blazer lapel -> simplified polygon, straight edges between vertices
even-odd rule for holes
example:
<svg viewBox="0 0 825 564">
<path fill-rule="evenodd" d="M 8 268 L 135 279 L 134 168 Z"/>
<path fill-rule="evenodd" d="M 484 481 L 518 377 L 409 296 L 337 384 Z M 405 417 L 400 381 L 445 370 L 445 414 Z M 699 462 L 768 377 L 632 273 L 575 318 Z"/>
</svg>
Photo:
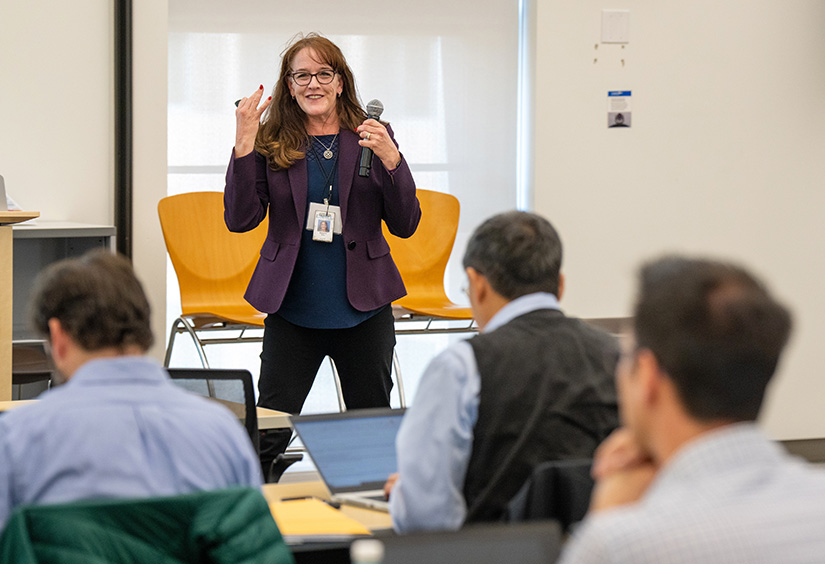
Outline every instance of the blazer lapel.
<svg viewBox="0 0 825 564">
<path fill-rule="evenodd" d="M 288 176 L 296 212 L 302 231 L 305 224 L 307 209 L 307 198 L 308 184 L 307 161 L 305 157 L 288 168 Z"/>
</svg>

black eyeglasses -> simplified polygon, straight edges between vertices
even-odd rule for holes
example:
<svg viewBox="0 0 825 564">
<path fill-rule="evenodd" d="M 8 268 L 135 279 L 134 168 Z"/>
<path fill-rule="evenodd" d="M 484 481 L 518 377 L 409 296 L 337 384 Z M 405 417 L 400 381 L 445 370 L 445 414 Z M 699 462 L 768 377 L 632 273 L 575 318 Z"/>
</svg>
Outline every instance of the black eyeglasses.
<svg viewBox="0 0 825 564">
<path fill-rule="evenodd" d="M 324 85 L 331 83 L 337 73 L 332 70 L 323 70 L 316 73 L 310 73 L 303 71 L 292 72 L 290 75 L 295 83 L 301 86 L 309 85 L 314 76 L 319 84 Z"/>
</svg>

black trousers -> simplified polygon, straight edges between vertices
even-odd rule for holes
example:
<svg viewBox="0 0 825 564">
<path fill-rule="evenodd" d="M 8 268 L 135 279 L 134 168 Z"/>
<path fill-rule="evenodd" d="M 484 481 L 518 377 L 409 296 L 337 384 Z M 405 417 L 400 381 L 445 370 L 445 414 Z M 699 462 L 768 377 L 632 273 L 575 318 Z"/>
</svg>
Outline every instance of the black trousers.
<svg viewBox="0 0 825 564">
<path fill-rule="evenodd" d="M 393 350 L 396 342 L 391 306 L 387 305 L 378 313 L 355 327 L 344 329 L 312 329 L 293 325 L 276 314 L 269 314 L 265 320 L 259 384 L 259 406 L 299 415 L 321 364 L 327 355 L 334 361 L 340 377 L 343 396 L 347 409 L 354 409 L 389 406 L 392 387 L 391 375 Z M 290 429 L 261 433 L 261 463 L 266 478 L 272 460 L 285 450 L 292 435 Z"/>
</svg>

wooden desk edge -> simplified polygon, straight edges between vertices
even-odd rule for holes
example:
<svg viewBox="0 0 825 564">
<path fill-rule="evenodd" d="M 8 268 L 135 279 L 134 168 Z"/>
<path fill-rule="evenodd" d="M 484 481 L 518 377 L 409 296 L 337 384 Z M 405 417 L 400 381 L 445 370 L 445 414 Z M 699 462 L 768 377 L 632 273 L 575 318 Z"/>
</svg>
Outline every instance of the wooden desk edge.
<svg viewBox="0 0 825 564">
<path fill-rule="evenodd" d="M 31 400 L 12 400 L 0 401 L 0 412 L 19 407 L 32 404 L 38 401 L 33 399 Z"/>
<path fill-rule="evenodd" d="M 262 430 L 266 429 L 291 428 L 291 424 L 289 420 L 290 414 L 288 413 L 269 409 L 261 407 L 257 407 L 258 427 Z"/>
<path fill-rule="evenodd" d="M 36 218 L 40 216 L 40 212 L 28 211 L 0 211 L 0 225 L 6 225 L 18 223 Z"/>
</svg>

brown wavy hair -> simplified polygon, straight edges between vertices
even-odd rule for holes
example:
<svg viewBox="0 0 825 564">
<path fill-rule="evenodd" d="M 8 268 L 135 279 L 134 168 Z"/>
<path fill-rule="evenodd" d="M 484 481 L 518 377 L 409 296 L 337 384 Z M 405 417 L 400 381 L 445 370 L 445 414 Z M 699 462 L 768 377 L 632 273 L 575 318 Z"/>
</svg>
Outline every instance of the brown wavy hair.
<svg viewBox="0 0 825 564">
<path fill-rule="evenodd" d="M 52 264 L 37 277 L 31 296 L 30 311 L 32 326 L 45 337 L 49 335 L 49 320 L 54 318 L 59 320 L 63 328 L 80 347 L 91 352 L 113 347 L 122 353 L 133 344 L 146 352 L 154 342 L 150 324 L 151 310 L 141 283 L 137 278 L 129 261 L 124 257 L 102 249 L 90 251 L 78 258 L 66 259 Z"/>
<path fill-rule="evenodd" d="M 292 99 L 288 85 L 293 59 L 302 49 L 311 48 L 321 62 L 330 66 L 339 76 L 343 86 L 342 94 L 337 98 L 337 111 L 341 128 L 354 130 L 366 119 L 367 115 L 358 98 L 354 76 L 341 50 L 330 40 L 314 32 L 304 36 L 299 34 L 285 50 L 282 54 L 280 76 L 273 90 L 272 101 L 265 113 L 256 138 L 255 149 L 265 156 L 271 168 L 276 170 L 288 168 L 298 160 L 303 159 L 308 136 L 305 127 L 305 114 L 298 104 Z"/>
</svg>

